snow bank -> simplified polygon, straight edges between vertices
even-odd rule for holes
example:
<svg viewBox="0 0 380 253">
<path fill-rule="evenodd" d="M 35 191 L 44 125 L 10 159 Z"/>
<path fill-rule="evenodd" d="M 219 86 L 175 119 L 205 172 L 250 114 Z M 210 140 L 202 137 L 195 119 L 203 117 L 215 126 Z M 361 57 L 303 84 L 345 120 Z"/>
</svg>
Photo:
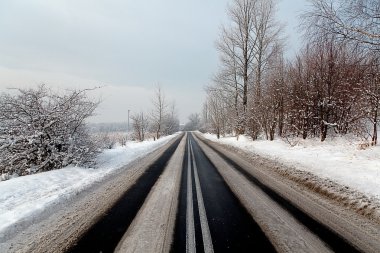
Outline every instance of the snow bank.
<svg viewBox="0 0 380 253">
<path fill-rule="evenodd" d="M 315 139 L 301 140 L 293 147 L 282 140 L 269 141 L 263 140 L 251 141 L 248 137 L 240 136 L 238 142 L 236 137 L 226 137 L 218 140 L 215 135 L 209 134 L 203 134 L 205 138 L 248 151 L 282 163 L 289 166 L 312 173 L 322 178 L 331 180 L 339 184 L 347 186 L 368 196 L 380 199 L 380 146 L 370 147 L 365 150 L 359 150 L 358 144 L 347 139 L 341 138 L 337 138 L 323 142 Z"/>
<path fill-rule="evenodd" d="M 24 219 L 32 219 L 50 205 L 66 200 L 75 194 L 87 188 L 92 184 L 99 181 L 107 175 L 138 158 L 146 155 L 169 141 L 179 134 L 163 137 L 156 141 L 147 141 L 139 143 L 130 142 L 125 146 L 103 151 L 97 159 L 97 168 L 69 167 L 37 174 L 14 178 L 6 181 L 0 181 L 0 239 L 2 234 L 8 228 L 17 222 Z"/>
</svg>

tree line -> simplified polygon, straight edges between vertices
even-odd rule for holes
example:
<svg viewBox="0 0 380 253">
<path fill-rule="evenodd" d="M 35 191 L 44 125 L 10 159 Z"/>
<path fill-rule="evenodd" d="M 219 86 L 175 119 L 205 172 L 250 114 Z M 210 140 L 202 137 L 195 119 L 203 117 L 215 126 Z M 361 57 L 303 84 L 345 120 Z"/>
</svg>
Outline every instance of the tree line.
<svg viewBox="0 0 380 253">
<path fill-rule="evenodd" d="M 230 23 L 222 28 L 217 44 L 220 60 L 220 66 L 210 85 L 206 88 L 207 96 L 203 109 L 203 130 L 216 133 L 218 137 L 225 134 L 248 134 L 254 139 L 262 136 L 271 141 L 277 136 L 286 138 L 291 137 L 300 137 L 304 138 L 319 137 L 322 142 L 330 135 L 339 135 L 354 134 L 370 141 L 372 145 L 376 145 L 379 121 L 380 97 L 380 2 L 373 0 L 360 1 L 326 0 L 310 0 L 311 7 L 302 14 L 300 21 L 305 37 L 303 48 L 292 59 L 286 59 L 284 50 L 283 27 L 276 19 L 276 0 L 233 0 L 228 9 Z"/>
<path fill-rule="evenodd" d="M 179 131 L 180 125 L 177 110 L 174 102 L 169 102 L 166 97 L 164 92 L 159 85 L 155 90 L 154 95 L 152 99 L 152 108 L 146 112 L 142 111 L 137 113 L 135 113 L 131 116 L 132 122 L 133 133 L 134 139 L 139 141 L 143 141 L 147 138 L 147 133 L 150 133 L 150 136 L 153 135 L 154 140 L 158 140 L 161 136 L 170 135 L 174 133 Z"/>
</svg>

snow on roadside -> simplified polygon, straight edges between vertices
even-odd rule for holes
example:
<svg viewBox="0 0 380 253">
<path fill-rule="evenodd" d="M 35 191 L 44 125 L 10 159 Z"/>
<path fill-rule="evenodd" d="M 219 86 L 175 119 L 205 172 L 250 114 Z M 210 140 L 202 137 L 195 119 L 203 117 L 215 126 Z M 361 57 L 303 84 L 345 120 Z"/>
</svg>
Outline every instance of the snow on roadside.
<svg viewBox="0 0 380 253">
<path fill-rule="evenodd" d="M 144 156 L 168 142 L 179 134 L 163 137 L 156 141 L 130 142 L 125 146 L 103 151 L 97 159 L 97 168 L 67 167 L 59 170 L 55 170 L 42 173 L 14 178 L 6 181 L 0 181 L 0 239 L 3 232 L 8 228 L 17 222 L 24 219 L 32 219 L 50 205 L 58 203 L 67 199 L 79 192 L 87 188 L 94 183 L 99 181 L 107 175 L 139 158 Z"/>
<path fill-rule="evenodd" d="M 318 140 L 303 140 L 293 147 L 282 140 L 269 141 L 263 140 L 251 141 L 247 136 L 240 136 L 238 142 L 236 137 L 226 137 L 218 140 L 215 135 L 209 134 L 203 134 L 205 138 L 235 147 L 276 161 L 288 166 L 301 170 L 309 172 L 322 178 L 331 180 L 337 183 L 351 188 L 368 196 L 380 200 L 380 146 L 370 147 L 365 150 L 360 150 L 357 144 L 346 139 L 341 138 L 337 138 L 323 142 L 323 143 Z"/>
</svg>

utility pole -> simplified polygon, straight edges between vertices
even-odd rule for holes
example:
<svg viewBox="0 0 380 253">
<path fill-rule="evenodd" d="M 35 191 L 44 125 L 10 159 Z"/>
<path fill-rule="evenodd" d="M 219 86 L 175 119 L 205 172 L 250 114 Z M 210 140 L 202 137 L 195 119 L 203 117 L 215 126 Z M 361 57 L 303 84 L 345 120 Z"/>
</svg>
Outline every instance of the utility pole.
<svg viewBox="0 0 380 253">
<path fill-rule="evenodd" d="M 141 113 L 142 117 L 141 123 L 142 135 L 142 140 L 144 140 L 144 113 L 143 112 Z"/>
<path fill-rule="evenodd" d="M 128 108 L 128 122 L 127 131 L 129 135 L 130 127 L 129 123 L 130 115 L 130 111 Z"/>
</svg>

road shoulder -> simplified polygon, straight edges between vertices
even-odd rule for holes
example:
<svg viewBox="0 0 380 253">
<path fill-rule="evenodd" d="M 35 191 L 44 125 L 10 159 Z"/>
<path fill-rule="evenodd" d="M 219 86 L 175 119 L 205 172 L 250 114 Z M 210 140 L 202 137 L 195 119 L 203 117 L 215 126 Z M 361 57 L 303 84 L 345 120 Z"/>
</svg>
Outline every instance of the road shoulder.
<svg viewBox="0 0 380 253">
<path fill-rule="evenodd" d="M 0 252 L 64 252 L 69 249 L 71 245 L 77 241 L 79 237 L 107 212 L 113 205 L 136 181 L 154 161 L 158 159 L 165 152 L 164 151 L 184 135 L 180 135 L 144 157 L 136 160 L 130 164 L 116 171 L 105 178 L 101 181 L 96 183 L 84 191 L 80 192 L 64 203 L 60 203 L 45 210 L 43 215 L 31 225 L 23 228 L 22 224 L 14 229 L 14 233 L 8 236 L 5 240 L 0 242 Z"/>
<path fill-rule="evenodd" d="M 233 160 L 238 162 L 241 166 L 245 168 L 263 183 L 272 187 L 277 192 L 284 196 L 297 206 L 317 220 L 329 227 L 331 227 L 350 241 L 361 245 L 365 248 L 378 250 L 380 246 L 376 238 L 380 237 L 380 228 L 379 224 L 373 220 L 358 214 L 348 207 L 337 205 L 336 201 L 328 198 L 311 190 L 306 187 L 295 182 L 277 172 L 275 167 L 280 165 L 272 163 L 269 163 L 257 156 L 248 158 L 243 154 L 237 150 L 232 150 L 224 145 L 207 140 L 199 134 L 195 134 L 198 138 L 227 155 Z M 366 242 L 370 242 L 371 246 L 365 246 Z"/>
</svg>

